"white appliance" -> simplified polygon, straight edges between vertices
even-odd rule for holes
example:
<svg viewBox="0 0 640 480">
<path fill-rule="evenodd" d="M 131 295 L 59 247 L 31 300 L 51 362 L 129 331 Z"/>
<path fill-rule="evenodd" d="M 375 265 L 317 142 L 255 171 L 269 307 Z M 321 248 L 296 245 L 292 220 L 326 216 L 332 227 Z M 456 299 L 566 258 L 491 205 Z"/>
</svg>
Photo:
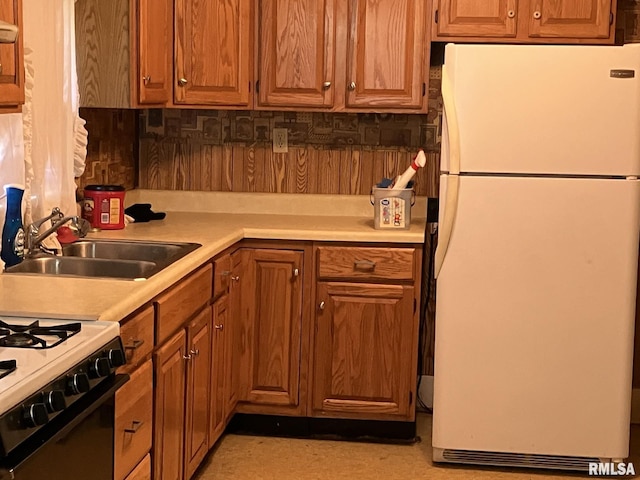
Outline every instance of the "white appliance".
<svg viewBox="0 0 640 480">
<path fill-rule="evenodd" d="M 446 45 L 442 84 L 445 110 L 442 145 L 439 235 L 435 266 L 437 282 L 433 438 L 434 460 L 466 463 L 586 469 L 589 461 L 618 460 L 628 457 L 633 346 L 640 221 L 640 65 L 640 44 L 617 47 L 560 46 Z"/>
</svg>

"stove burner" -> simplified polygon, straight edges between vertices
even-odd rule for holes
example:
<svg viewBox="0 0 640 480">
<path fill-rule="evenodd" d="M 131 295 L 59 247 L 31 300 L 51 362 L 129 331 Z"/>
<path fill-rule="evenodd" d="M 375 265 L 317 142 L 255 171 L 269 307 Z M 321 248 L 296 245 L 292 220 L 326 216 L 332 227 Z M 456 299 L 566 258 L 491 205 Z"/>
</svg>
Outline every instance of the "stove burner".
<svg viewBox="0 0 640 480">
<path fill-rule="evenodd" d="M 11 347 L 29 347 L 38 344 L 38 339 L 31 335 L 24 333 L 14 333 L 6 336 L 0 339 L 0 346 Z"/>
<path fill-rule="evenodd" d="M 16 360 L 7 360 L 5 361 L 0 361 L 0 378 L 2 378 L 8 375 L 17 369 L 17 364 Z"/>
<path fill-rule="evenodd" d="M 51 348 L 59 344 L 68 338 L 78 333 L 81 329 L 81 322 L 46 327 L 40 326 L 38 320 L 28 325 L 14 325 L 8 324 L 0 320 L 0 346 L 6 347 L 29 348 L 37 348 L 42 349 Z"/>
</svg>

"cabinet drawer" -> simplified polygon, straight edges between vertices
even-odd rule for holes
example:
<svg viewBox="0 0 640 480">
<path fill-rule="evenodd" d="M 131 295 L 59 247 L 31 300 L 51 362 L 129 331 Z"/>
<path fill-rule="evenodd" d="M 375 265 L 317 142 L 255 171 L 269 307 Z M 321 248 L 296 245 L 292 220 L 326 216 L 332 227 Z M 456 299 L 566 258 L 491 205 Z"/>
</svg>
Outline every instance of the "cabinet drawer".
<svg viewBox="0 0 640 480">
<path fill-rule="evenodd" d="M 380 279 L 395 280 L 414 280 L 414 268 L 415 248 L 339 247 L 317 247 L 318 278 L 340 278 L 370 280 Z"/>
<path fill-rule="evenodd" d="M 151 465 L 150 454 L 147 454 L 145 457 L 136 467 L 126 478 L 126 480 L 151 480 Z"/>
<path fill-rule="evenodd" d="M 118 373 L 128 373 L 134 370 L 138 364 L 150 354 L 153 349 L 154 335 L 154 310 L 152 306 L 149 307 L 125 322 L 121 327 L 120 332 L 126 355 L 127 363 L 118 369 Z"/>
<path fill-rule="evenodd" d="M 223 257 L 219 258 L 214 261 L 214 274 L 213 299 L 225 293 L 228 292 L 231 275 L 231 255 L 224 255 Z"/>
<path fill-rule="evenodd" d="M 184 325 L 187 320 L 212 298 L 212 265 L 208 264 L 186 279 L 182 281 L 167 292 L 161 295 L 156 302 L 157 313 L 156 322 L 156 344 L 161 344 L 180 328 Z"/>
<path fill-rule="evenodd" d="M 114 455 L 115 471 L 114 479 L 123 480 L 149 452 L 152 445 L 153 382 L 152 360 L 149 360 L 131 374 L 131 378 L 121 389 L 116 392 L 115 400 L 116 404 L 115 411 L 115 451 Z"/>
</svg>

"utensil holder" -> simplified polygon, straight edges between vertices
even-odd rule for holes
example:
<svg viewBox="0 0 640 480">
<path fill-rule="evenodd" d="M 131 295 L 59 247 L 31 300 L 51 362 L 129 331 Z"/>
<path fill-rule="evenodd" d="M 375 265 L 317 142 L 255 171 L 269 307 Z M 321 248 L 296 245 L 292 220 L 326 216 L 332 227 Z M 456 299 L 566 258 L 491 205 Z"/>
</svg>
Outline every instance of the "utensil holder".
<svg viewBox="0 0 640 480">
<path fill-rule="evenodd" d="M 374 229 L 409 229 L 411 220 L 411 207 L 415 202 L 415 192 L 410 188 L 399 190 L 395 190 L 384 188 L 379 188 L 374 186 L 371 191 L 370 197 L 370 201 L 374 208 Z"/>
</svg>

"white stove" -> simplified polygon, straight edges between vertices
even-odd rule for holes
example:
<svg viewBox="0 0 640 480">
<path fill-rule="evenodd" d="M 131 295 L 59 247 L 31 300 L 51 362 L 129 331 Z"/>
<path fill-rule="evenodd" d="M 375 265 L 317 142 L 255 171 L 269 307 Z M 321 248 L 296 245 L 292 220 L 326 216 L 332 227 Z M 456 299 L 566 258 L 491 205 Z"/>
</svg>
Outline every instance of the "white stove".
<svg viewBox="0 0 640 480">
<path fill-rule="evenodd" d="M 30 319 L 6 317 L 0 317 L 0 361 L 16 360 L 16 369 L 0 379 L 0 414 L 4 413 L 73 367 L 119 335 L 119 324 L 115 322 L 80 322 L 72 323 L 62 320 Z M 53 329 L 54 335 L 51 331 L 33 335 L 44 342 L 29 346 L 18 347 L 2 346 L 2 340 L 8 338 L 2 323 L 14 326 L 27 327 L 35 323 L 46 329 Z M 63 331 L 69 332 L 67 338 L 60 338 L 54 327 L 68 326 L 72 328 Z M 4 373 L 0 368 L 0 376 Z M 78 331 L 74 331 L 77 325 Z"/>
</svg>

